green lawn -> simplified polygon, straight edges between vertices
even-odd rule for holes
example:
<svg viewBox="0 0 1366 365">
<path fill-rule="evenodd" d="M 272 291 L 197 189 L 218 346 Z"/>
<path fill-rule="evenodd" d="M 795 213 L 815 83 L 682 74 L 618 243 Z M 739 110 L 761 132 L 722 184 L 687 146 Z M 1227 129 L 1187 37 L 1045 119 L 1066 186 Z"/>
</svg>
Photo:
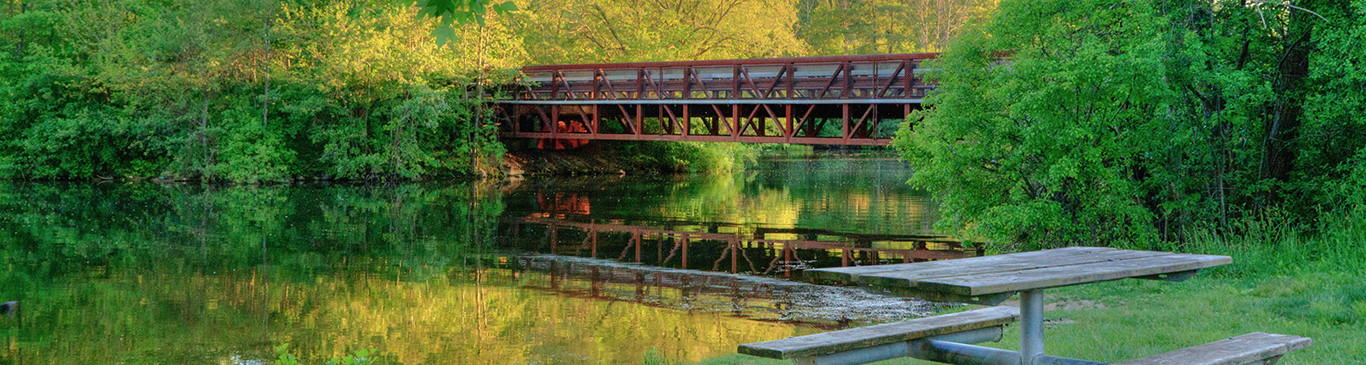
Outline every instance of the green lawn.
<svg viewBox="0 0 1366 365">
<path fill-rule="evenodd" d="M 1314 342 L 1310 348 L 1289 354 L 1279 364 L 1366 364 L 1366 284 L 1361 273 L 1304 272 L 1288 275 L 1245 279 L 1214 275 L 1199 276 L 1182 283 L 1135 280 L 1127 280 L 1050 290 L 1049 302 L 1089 300 L 1100 304 L 1084 309 L 1056 309 L 1046 312 L 1046 352 L 1052 355 L 1114 362 L 1133 359 L 1257 331 L 1311 337 Z M 740 355 L 732 355 L 706 360 L 703 364 L 778 364 L 787 363 Z M 1019 325 L 1010 325 L 1002 342 L 984 345 L 1014 350 L 1018 349 Z M 883 364 L 929 364 L 923 361 L 894 360 Z"/>
<path fill-rule="evenodd" d="M 1232 237 L 1201 236 L 1185 244 L 1156 250 L 1225 255 L 1235 258 L 1233 264 L 1209 269 L 1185 282 L 1174 283 L 1131 279 L 1048 290 L 1047 303 L 1094 301 L 1097 305 L 1046 311 L 1045 350 L 1050 355 L 1114 362 L 1135 359 L 1252 332 L 1263 332 L 1303 336 L 1314 339 L 1311 347 L 1286 355 L 1279 364 L 1366 364 L 1366 248 L 1366 207 L 1342 216 L 1330 216 L 1321 222 L 1319 233 L 1307 235 L 1292 225 L 1261 224 L 1247 227 L 1246 233 Z M 735 354 L 705 360 L 703 364 L 778 364 L 785 363 Z M 1003 341 L 984 345 L 1014 350 L 1019 346 L 1019 324 L 1008 326 Z M 929 364 L 920 360 L 890 360 L 883 364 Z"/>
<path fill-rule="evenodd" d="M 1046 326 L 1047 352 L 1052 355 L 1115 362 L 1133 359 L 1257 331 L 1311 337 L 1315 342 L 1310 348 L 1287 355 L 1280 364 L 1355 364 L 1366 363 L 1366 286 L 1358 275 L 1307 273 L 1298 275 L 1247 280 L 1198 277 L 1183 283 L 1175 283 L 1129 280 L 1056 290 L 1050 301 L 1069 300 L 1096 300 L 1107 308 L 1049 311 L 1045 316 L 1052 322 Z M 1011 326 L 1002 342 L 992 346 L 1010 349 L 1018 349 L 1019 326 Z"/>
</svg>

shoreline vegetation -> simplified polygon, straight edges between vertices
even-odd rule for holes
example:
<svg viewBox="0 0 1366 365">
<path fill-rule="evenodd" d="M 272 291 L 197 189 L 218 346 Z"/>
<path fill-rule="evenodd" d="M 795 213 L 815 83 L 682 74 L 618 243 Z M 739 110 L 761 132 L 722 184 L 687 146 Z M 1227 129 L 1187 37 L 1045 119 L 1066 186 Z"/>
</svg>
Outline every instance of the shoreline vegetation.
<svg viewBox="0 0 1366 365">
<path fill-rule="evenodd" d="M 496 138 L 496 122 L 480 102 L 514 80 L 520 67 L 529 64 L 660 61 L 928 51 L 942 48 L 960 26 L 991 9 L 993 0 L 948 0 L 934 18 L 886 1 L 861 3 L 777 0 L 702 0 L 673 3 L 616 0 L 587 3 L 567 1 L 301 1 L 253 0 L 166 2 L 131 0 L 86 4 L 54 0 L 4 0 L 0 7 L 0 172 L 0 179 L 44 181 L 150 180 L 246 184 L 317 180 L 374 182 L 464 180 L 499 175 L 506 146 Z M 725 171 L 752 154 L 724 144 L 612 143 L 624 153 L 609 160 L 629 170 L 677 172 Z M 658 25 L 650 19 L 690 19 Z M 572 166 L 559 169 L 572 173 L 591 171 Z"/>
<path fill-rule="evenodd" d="M 935 0 L 933 13 L 902 1 L 704 0 L 647 6 L 640 0 L 514 2 L 517 10 L 499 10 L 465 23 L 429 16 L 408 1 L 290 1 L 256 0 L 169 2 L 139 0 L 81 3 L 52 0 L 0 0 L 0 179 L 83 181 L 146 179 L 266 184 L 307 176 L 358 181 L 461 179 L 498 175 L 509 148 L 497 140 L 489 111 L 479 106 L 486 87 L 511 81 L 520 65 L 942 51 L 928 76 L 939 83 L 926 108 L 900 130 L 893 146 L 916 171 L 909 183 L 934 195 L 944 217 L 937 227 L 944 233 L 986 243 L 997 253 L 1076 245 L 1232 255 L 1236 262 L 1181 283 L 1118 282 L 1057 291 L 1056 300 L 1098 300 L 1108 307 L 1058 311 L 1050 333 L 1058 355 L 1116 360 L 1138 357 L 1257 330 L 1313 337 L 1315 346 L 1284 358 L 1283 364 L 1366 363 L 1366 285 L 1366 85 L 1365 0 L 1303 0 L 1290 3 L 1193 0 Z M 512 156 L 545 174 L 613 173 L 633 166 L 652 173 L 734 170 L 763 147 L 722 144 L 625 143 L 597 145 L 574 160 L 516 151 Z M 736 355 L 709 363 L 766 363 Z M 656 354 L 643 354 L 645 363 L 672 363 Z"/>
</svg>

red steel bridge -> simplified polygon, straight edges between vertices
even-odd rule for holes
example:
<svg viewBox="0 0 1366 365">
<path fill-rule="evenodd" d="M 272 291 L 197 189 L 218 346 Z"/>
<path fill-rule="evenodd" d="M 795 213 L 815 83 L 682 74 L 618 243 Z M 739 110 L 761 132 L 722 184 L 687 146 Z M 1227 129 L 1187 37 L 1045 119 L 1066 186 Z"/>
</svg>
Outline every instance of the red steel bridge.
<svg viewBox="0 0 1366 365">
<path fill-rule="evenodd" d="M 920 108 L 927 91 L 934 87 L 923 80 L 922 61 L 937 57 L 934 53 L 720 60 L 525 66 L 525 79 L 496 103 L 500 119 L 500 134 L 505 137 L 542 139 L 542 148 L 571 148 L 592 140 L 694 141 L 839 145 L 887 145 L 899 124 L 913 110 Z"/>
</svg>

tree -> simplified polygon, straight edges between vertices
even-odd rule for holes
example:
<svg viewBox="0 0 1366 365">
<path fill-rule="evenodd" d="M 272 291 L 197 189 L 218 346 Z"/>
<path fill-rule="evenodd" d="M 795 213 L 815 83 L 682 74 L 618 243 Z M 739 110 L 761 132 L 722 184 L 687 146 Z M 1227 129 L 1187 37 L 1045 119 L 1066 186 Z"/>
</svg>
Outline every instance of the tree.
<svg viewBox="0 0 1366 365">
<path fill-rule="evenodd" d="M 1117 245 L 1155 237 L 1150 223 L 1154 215 L 1145 208 L 1142 176 L 1163 162 L 1163 145 L 1180 134 L 1166 127 L 1162 114 L 1171 91 L 1163 78 L 1161 28 L 1162 20 L 1147 3 L 1111 0 L 1006 2 L 991 20 L 967 32 L 933 66 L 940 86 L 929 102 L 934 107 L 918 114 L 912 128 L 903 128 L 893 143 L 916 169 L 910 184 L 934 192 L 942 205 L 943 225 L 969 235 L 1034 247 L 1065 244 Z M 1003 66 L 994 62 L 1007 51 L 1011 51 Z"/>
<path fill-rule="evenodd" d="M 832 0 L 800 0 L 798 35 L 811 45 L 813 54 L 829 55 L 883 53 L 934 52 L 941 50 L 960 33 L 967 24 L 988 14 L 996 7 L 997 0 L 880 0 L 858 1 Z"/>
<path fill-rule="evenodd" d="M 796 12 L 791 1 L 769 0 L 688 0 L 684 1 L 622 0 L 583 2 L 554 0 L 527 2 L 524 21 L 517 31 L 523 36 L 532 59 L 541 63 L 628 62 L 768 57 L 803 54 L 804 46 L 794 35 L 793 28 L 796 22 Z"/>
<path fill-rule="evenodd" d="M 1090 1 L 1079 3 L 1006 1 L 992 18 L 955 42 L 934 66 L 940 87 L 931 98 L 934 108 L 920 113 L 911 130 L 902 130 L 895 144 L 918 169 L 911 183 L 938 193 L 946 212 L 944 227 L 1030 247 L 1070 244 L 1138 245 L 1158 239 L 1180 241 L 1195 231 L 1236 232 L 1242 220 L 1281 216 L 1300 223 L 1360 195 L 1343 186 L 1359 185 L 1360 156 L 1366 137 L 1350 131 L 1360 122 L 1349 116 L 1362 109 L 1361 79 L 1352 65 L 1366 58 L 1354 44 L 1361 38 L 1360 7 L 1339 1 L 1217 3 L 1201 0 L 1155 0 L 1134 2 Z"/>
</svg>

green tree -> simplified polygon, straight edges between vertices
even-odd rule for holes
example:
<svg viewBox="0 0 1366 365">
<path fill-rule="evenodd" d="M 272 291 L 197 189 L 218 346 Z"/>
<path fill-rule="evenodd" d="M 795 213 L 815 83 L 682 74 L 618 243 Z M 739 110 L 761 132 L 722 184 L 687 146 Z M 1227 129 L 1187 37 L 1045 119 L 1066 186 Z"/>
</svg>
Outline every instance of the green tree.
<svg viewBox="0 0 1366 365">
<path fill-rule="evenodd" d="M 885 53 L 929 52 L 940 51 L 963 30 L 967 24 L 988 14 L 996 7 L 997 0 L 880 0 L 858 1 L 836 0 L 798 0 L 799 24 L 797 30 L 799 37 L 811 45 L 813 54 L 830 55 Z"/>
<path fill-rule="evenodd" d="M 1144 2 L 1088 1 L 1006 2 L 996 16 L 958 41 L 935 66 L 941 90 L 932 97 L 934 108 L 920 114 L 912 129 L 903 129 L 894 142 L 916 169 L 911 184 L 940 194 L 945 224 L 1002 242 L 1107 244 L 1151 237 L 1150 212 L 1144 209 L 1138 175 L 1159 161 L 1149 153 L 1169 138 L 1159 116 L 1168 93 L 1162 80 L 1160 28 L 1161 20 Z M 994 55 L 1003 50 L 1015 50 L 1005 67 L 994 66 Z"/>
<path fill-rule="evenodd" d="M 918 170 L 910 183 L 936 192 L 945 209 L 944 227 L 1001 241 L 1035 247 L 1067 244 L 1140 245 L 1160 239 L 1182 241 L 1191 231 L 1209 229 L 1229 234 L 1238 228 L 1232 221 L 1288 212 L 1290 220 L 1304 222 L 1340 205 L 1342 187 L 1354 184 L 1364 137 L 1349 131 L 1361 124 L 1347 116 L 1361 109 L 1361 79 L 1351 65 L 1363 58 L 1350 39 L 1361 39 L 1360 2 L 1318 1 L 1293 4 L 1252 2 L 1154 1 L 1004 2 L 997 13 L 956 41 L 934 66 L 940 87 L 931 99 L 933 106 L 899 134 L 896 145 Z"/>
<path fill-rule="evenodd" d="M 280 181 L 299 176 L 332 176 L 344 178 L 417 178 L 444 175 L 469 175 L 496 163 L 502 150 L 480 105 L 479 86 L 506 81 L 525 58 L 520 42 L 499 19 L 511 6 L 481 2 L 327 1 L 279 2 L 272 0 L 241 0 L 210 2 L 165 2 L 133 0 L 86 4 L 39 0 L 26 2 L 0 17 L 0 38 L 17 48 L 0 53 L 0 93 L 7 97 L 0 107 L 0 178 L 71 179 L 142 177 L 247 182 Z M 463 40 L 441 46 L 436 40 L 453 36 Z"/>
<path fill-rule="evenodd" d="M 550 1 L 531 1 L 522 6 L 526 18 L 517 31 L 523 36 L 532 59 L 541 63 L 628 62 L 768 57 L 803 54 L 805 45 L 795 37 L 796 11 L 793 2 L 781 0 L 690 0 L 674 2 L 646 0 L 618 0 L 587 2 L 554 0 Z"/>
</svg>

